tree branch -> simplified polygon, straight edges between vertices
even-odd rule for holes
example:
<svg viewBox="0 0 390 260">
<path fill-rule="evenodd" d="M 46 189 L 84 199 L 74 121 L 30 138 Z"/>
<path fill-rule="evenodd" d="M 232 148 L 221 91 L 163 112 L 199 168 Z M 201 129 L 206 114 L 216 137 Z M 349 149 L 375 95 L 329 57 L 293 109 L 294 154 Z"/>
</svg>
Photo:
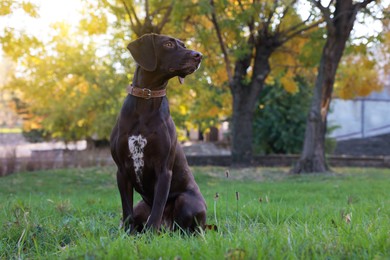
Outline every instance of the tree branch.
<svg viewBox="0 0 390 260">
<path fill-rule="evenodd" d="M 121 1 L 125 9 L 127 14 L 129 17 L 130 21 L 132 24 L 133 25 L 132 21 L 132 17 L 130 16 L 132 16 L 130 11 L 124 0 Z"/>
<path fill-rule="evenodd" d="M 248 37 L 252 38 L 248 41 L 249 44 L 251 40 L 253 45 L 254 41 L 255 38 L 253 34 L 254 30 L 254 22 L 253 15 L 250 20 L 247 24 L 249 29 L 250 36 Z M 241 1 L 242 0 L 238 0 L 239 5 L 242 12 L 245 12 L 245 9 Z M 255 0 L 253 2 L 254 4 Z"/>
<path fill-rule="evenodd" d="M 140 22 L 134 11 L 133 10 L 135 22 L 133 20 L 133 16 L 129 8 L 124 0 L 123 0 L 121 1 L 124 6 L 125 9 L 127 14 L 128 14 L 130 21 L 131 27 L 134 28 L 140 25 Z M 133 9 L 132 6 L 131 8 Z"/>
<path fill-rule="evenodd" d="M 364 0 L 363 2 L 357 3 L 355 5 L 358 9 L 358 10 L 366 8 L 368 4 L 371 4 L 369 3 L 376 1 L 374 0 Z"/>
<path fill-rule="evenodd" d="M 327 7 L 326 7 L 322 5 L 320 0 L 311 0 L 311 1 L 321 12 L 322 13 L 325 20 L 327 24 L 331 24 L 332 22 L 331 14 L 330 9 L 330 7 L 334 0 L 331 0 L 328 5 Z"/>
<path fill-rule="evenodd" d="M 246 11 L 245 10 L 241 1 L 242 0 L 238 0 L 238 3 L 242 12 Z"/>
<path fill-rule="evenodd" d="M 136 21 L 138 26 L 142 25 L 141 24 L 140 20 L 138 18 L 135 10 L 133 5 L 130 5 L 131 12 L 132 12 L 134 17 Z M 121 1 L 124 3 L 124 0 Z"/>
<path fill-rule="evenodd" d="M 283 12 L 282 13 L 281 19 L 279 20 L 282 20 L 287 14 L 290 9 L 290 7 L 296 4 L 298 0 L 290 0 L 292 1 L 288 4 L 286 4 L 286 6 Z"/>
<path fill-rule="evenodd" d="M 168 9 L 165 14 L 161 22 L 160 21 L 160 25 L 159 27 L 161 32 L 163 28 L 168 21 L 173 9 L 174 1 L 172 1 L 170 5 L 169 4 Z"/>
<path fill-rule="evenodd" d="M 149 1 L 147 0 L 145 0 L 145 9 L 146 19 L 149 19 L 150 16 L 149 11 Z"/>
<path fill-rule="evenodd" d="M 265 32 L 268 33 L 268 26 L 270 25 L 272 18 L 274 15 L 276 11 L 277 5 L 278 7 L 279 0 L 274 0 L 273 8 L 270 12 L 268 16 L 268 18 L 265 24 L 264 23 Z"/>
<path fill-rule="evenodd" d="M 305 25 L 310 19 L 312 15 L 311 13 L 308 18 L 306 20 L 296 24 L 297 25 L 294 25 L 284 31 L 284 35 L 285 33 L 286 35 L 290 33 L 290 32 L 294 32 L 296 30 L 300 27 Z"/>
<path fill-rule="evenodd" d="M 293 32 L 290 34 L 285 36 L 284 39 L 279 42 L 280 46 L 281 45 L 298 35 L 315 27 L 316 27 L 324 21 L 322 20 L 318 20 L 320 21 L 317 21 L 308 26 L 301 29 Z"/>
<path fill-rule="evenodd" d="M 221 50 L 222 51 L 225 63 L 225 66 L 229 82 L 229 86 L 230 84 L 231 86 L 230 82 L 231 84 L 233 80 L 233 77 L 231 69 L 231 64 L 226 48 L 225 44 L 223 40 L 222 35 L 217 19 L 215 11 L 215 7 L 214 0 L 210 0 L 210 4 L 212 8 L 211 17 L 211 22 L 213 23 L 218 39 Z"/>
</svg>

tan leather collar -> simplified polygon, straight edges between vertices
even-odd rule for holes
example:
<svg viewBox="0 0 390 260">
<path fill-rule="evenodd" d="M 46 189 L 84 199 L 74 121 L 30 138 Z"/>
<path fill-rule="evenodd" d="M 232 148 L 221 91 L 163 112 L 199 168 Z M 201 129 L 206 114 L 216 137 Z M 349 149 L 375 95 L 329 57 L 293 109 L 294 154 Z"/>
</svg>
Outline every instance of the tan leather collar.
<svg viewBox="0 0 390 260">
<path fill-rule="evenodd" d="M 152 90 L 145 88 L 140 88 L 134 87 L 131 85 L 130 84 L 127 88 L 128 95 L 129 94 L 130 94 L 134 96 L 139 97 L 146 99 L 161 97 L 167 96 L 166 95 L 166 89 L 158 90 Z"/>
</svg>

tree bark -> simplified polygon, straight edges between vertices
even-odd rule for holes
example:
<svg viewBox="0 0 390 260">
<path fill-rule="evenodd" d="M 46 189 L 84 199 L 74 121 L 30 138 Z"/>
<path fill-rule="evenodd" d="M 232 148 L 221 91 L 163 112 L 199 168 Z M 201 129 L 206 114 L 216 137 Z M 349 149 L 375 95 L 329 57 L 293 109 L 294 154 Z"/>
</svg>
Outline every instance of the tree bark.
<svg viewBox="0 0 390 260">
<path fill-rule="evenodd" d="M 253 154 L 253 149 L 252 145 L 253 135 L 253 116 L 260 93 L 263 89 L 265 80 L 270 71 L 269 59 L 274 50 L 277 48 L 277 45 L 272 46 L 268 46 L 265 44 L 258 44 L 255 49 L 253 72 L 250 82 L 245 85 L 244 80 L 247 74 L 247 70 L 253 57 L 250 53 L 245 59 L 238 60 L 235 65 L 233 81 L 231 83 L 231 91 L 233 99 L 232 130 L 232 165 L 237 166 L 243 166 L 252 164 Z"/>
<path fill-rule="evenodd" d="M 311 105 L 307 121 L 304 143 L 302 153 L 300 159 L 292 170 L 294 174 L 305 173 L 320 173 L 329 171 L 329 167 L 326 161 L 325 154 L 325 140 L 327 125 L 327 115 L 329 110 L 337 68 L 342 56 L 348 39 L 352 30 L 358 11 L 374 0 L 368 0 L 361 3 L 353 4 L 352 0 L 337 0 L 335 4 L 335 10 L 332 18 L 331 16 L 330 9 L 323 6 L 317 1 L 313 0 L 322 12 L 327 24 L 327 39 L 323 49 Z"/>
<path fill-rule="evenodd" d="M 233 88 L 236 90 L 232 92 L 233 100 L 233 111 L 231 125 L 232 123 L 232 164 L 236 166 L 247 165 L 251 163 L 252 159 L 252 138 L 253 134 L 252 127 L 252 121 L 254 110 L 252 107 L 252 105 L 247 102 L 250 94 L 249 87 L 237 86 Z"/>
</svg>

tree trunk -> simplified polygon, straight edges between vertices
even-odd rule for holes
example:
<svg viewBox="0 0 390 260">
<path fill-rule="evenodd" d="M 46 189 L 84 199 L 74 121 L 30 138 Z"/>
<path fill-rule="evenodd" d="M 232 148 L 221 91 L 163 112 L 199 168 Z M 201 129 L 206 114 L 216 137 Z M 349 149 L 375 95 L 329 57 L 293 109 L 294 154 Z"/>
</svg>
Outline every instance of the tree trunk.
<svg viewBox="0 0 390 260">
<path fill-rule="evenodd" d="M 235 65 L 234 78 L 231 84 L 231 91 L 233 98 L 233 110 L 231 126 L 232 128 L 232 165 L 237 166 L 246 166 L 252 164 L 253 154 L 253 124 L 253 116 L 260 93 L 263 89 L 265 80 L 270 71 L 269 58 L 277 46 L 269 46 L 265 44 L 258 44 L 255 48 L 253 71 L 250 82 L 248 83 L 244 83 L 248 68 L 252 59 L 252 55 L 250 54 L 245 58 L 237 61 Z"/>
<path fill-rule="evenodd" d="M 357 12 L 362 7 L 352 3 L 352 0 L 337 0 L 334 18 L 325 19 L 327 22 L 327 39 L 323 51 L 314 90 L 312 102 L 307 121 L 303 150 L 300 159 L 292 170 L 292 173 L 305 173 L 324 172 L 329 171 L 329 167 L 326 161 L 325 154 L 325 139 L 327 124 L 327 116 L 329 109 L 337 68 L 340 61 L 355 20 Z"/>
<path fill-rule="evenodd" d="M 248 103 L 248 96 L 250 93 L 247 88 L 240 87 L 237 91 L 233 93 L 233 102 L 232 127 L 232 164 L 236 166 L 243 166 L 251 164 L 252 160 L 252 139 L 253 134 L 252 127 L 252 120 L 254 112 L 254 109 L 252 105 Z"/>
<path fill-rule="evenodd" d="M 320 64 L 318 75 L 316 82 L 311 105 L 307 120 L 303 150 L 300 159 L 293 169 L 293 173 L 325 172 L 329 170 L 325 157 L 325 146 L 326 124 L 326 115 L 324 119 L 321 113 L 321 108 L 322 92 L 324 88 L 326 69 L 325 71 L 326 64 L 325 57 L 323 57 Z M 325 47 L 324 52 L 325 54 Z"/>
</svg>

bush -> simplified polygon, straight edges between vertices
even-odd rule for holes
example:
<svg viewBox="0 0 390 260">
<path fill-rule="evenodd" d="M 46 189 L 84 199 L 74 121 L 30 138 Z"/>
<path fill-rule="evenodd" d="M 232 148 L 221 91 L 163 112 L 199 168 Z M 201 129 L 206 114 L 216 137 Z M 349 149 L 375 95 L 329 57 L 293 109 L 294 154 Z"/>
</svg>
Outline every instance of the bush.
<svg viewBox="0 0 390 260">
<path fill-rule="evenodd" d="M 28 142 L 33 143 L 43 142 L 43 141 L 47 140 L 47 137 L 45 137 L 45 131 L 41 129 L 33 129 L 33 130 L 26 131 L 28 130 L 23 130 L 22 134 L 23 134 L 24 137 Z"/>
<path fill-rule="evenodd" d="M 299 91 L 294 94 L 288 93 L 278 81 L 273 85 L 267 85 L 263 90 L 259 99 L 258 108 L 255 112 L 253 122 L 254 149 L 255 153 L 260 153 L 271 154 L 269 153 L 284 154 L 298 153 L 301 151 L 304 138 L 307 114 L 311 100 L 311 91 L 303 81 L 299 80 L 298 83 L 299 87 Z"/>
</svg>

